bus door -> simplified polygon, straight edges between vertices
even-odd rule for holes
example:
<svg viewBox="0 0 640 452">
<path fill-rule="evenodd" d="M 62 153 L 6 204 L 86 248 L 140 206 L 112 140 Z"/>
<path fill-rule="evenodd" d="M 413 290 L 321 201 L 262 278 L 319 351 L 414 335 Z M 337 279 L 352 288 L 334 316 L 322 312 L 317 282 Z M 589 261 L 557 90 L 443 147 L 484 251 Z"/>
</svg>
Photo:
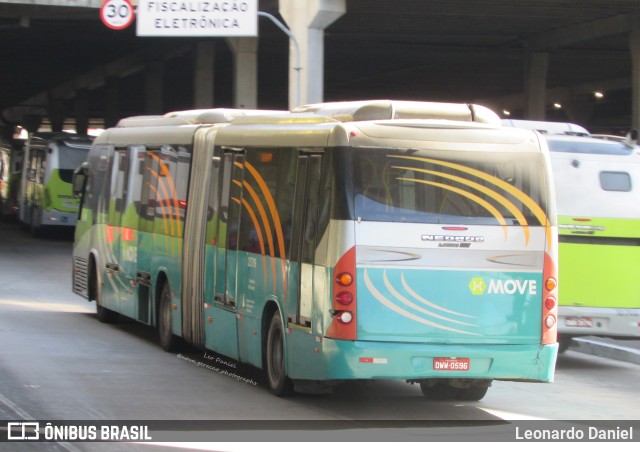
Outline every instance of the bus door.
<svg viewBox="0 0 640 452">
<path fill-rule="evenodd" d="M 221 161 L 220 182 L 220 197 L 217 233 L 216 269 L 214 305 L 214 321 L 216 325 L 213 332 L 213 341 L 215 350 L 227 356 L 235 358 L 238 354 L 236 311 L 237 305 L 238 245 L 240 222 L 243 177 L 245 157 L 244 151 L 237 151 L 225 150 Z"/>
<path fill-rule="evenodd" d="M 31 179 L 31 145 L 30 147 L 31 137 L 29 137 L 23 151 L 23 161 L 19 186 L 18 211 L 18 218 L 21 223 L 26 224 L 30 224 L 30 219 L 28 215 L 28 198 L 29 182 Z"/>
<path fill-rule="evenodd" d="M 39 210 L 41 206 L 42 194 L 42 187 L 44 176 L 45 154 L 41 147 L 36 148 L 34 146 L 30 151 L 30 156 L 29 169 L 26 193 L 26 201 L 27 205 L 26 214 L 26 224 L 38 226 L 40 222 L 39 214 Z"/>
<path fill-rule="evenodd" d="M 151 309 L 153 296 L 151 289 L 151 265 L 153 254 L 153 233 L 155 225 L 157 198 L 157 182 L 159 171 L 159 165 L 158 150 L 146 149 L 143 154 L 139 155 L 141 180 L 140 193 L 140 202 L 138 212 L 139 217 L 137 242 L 138 252 L 136 270 L 136 279 L 138 286 L 138 320 L 148 324 L 152 323 Z"/>
<path fill-rule="evenodd" d="M 315 253 L 322 155 L 303 153 L 298 157 L 297 174 L 294 197 L 294 203 L 290 250 L 290 263 L 287 278 L 287 290 L 286 313 L 288 322 L 307 327 L 311 327 L 311 310 L 313 297 L 314 251 Z"/>
<path fill-rule="evenodd" d="M 140 319 L 137 300 L 139 281 L 137 277 L 138 265 L 139 229 L 140 217 L 138 213 L 140 201 L 142 182 L 140 171 L 145 158 L 145 148 L 141 146 L 130 146 L 126 155 L 127 161 L 124 171 L 124 187 L 121 201 L 116 201 L 122 204 L 119 214 L 120 220 L 120 233 L 117 238 L 120 257 L 119 272 L 124 282 L 128 285 L 128 289 L 120 293 L 121 312 L 126 316 L 148 323 L 148 300 L 146 300 L 146 312 L 142 311 L 143 315 Z"/>
<path fill-rule="evenodd" d="M 107 222 L 105 234 L 105 278 L 106 282 L 101 302 L 105 307 L 120 312 L 120 299 L 128 297 L 132 289 L 128 282 L 122 277 L 121 270 L 122 261 L 121 254 L 121 221 L 126 198 L 126 185 L 129 167 L 126 150 L 122 149 L 116 149 L 113 155 L 111 165 L 111 179 L 107 210 Z"/>
</svg>

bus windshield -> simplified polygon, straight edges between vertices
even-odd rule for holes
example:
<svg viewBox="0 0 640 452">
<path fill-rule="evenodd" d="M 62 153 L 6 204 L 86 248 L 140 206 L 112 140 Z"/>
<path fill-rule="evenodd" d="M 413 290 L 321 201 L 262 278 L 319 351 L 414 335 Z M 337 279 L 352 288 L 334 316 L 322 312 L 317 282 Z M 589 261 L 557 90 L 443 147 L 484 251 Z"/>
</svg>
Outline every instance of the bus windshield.
<svg viewBox="0 0 640 452">
<path fill-rule="evenodd" d="M 80 166 L 86 160 L 89 149 L 88 143 L 86 148 L 77 146 L 69 147 L 62 145 L 59 148 L 59 173 L 60 177 L 64 182 L 71 183 L 74 170 Z"/>
<path fill-rule="evenodd" d="M 547 205 L 544 175 L 544 163 L 540 155 L 518 155 L 503 153 L 485 153 L 457 152 L 429 151 L 377 149 L 353 149 L 353 211 L 356 218 L 367 221 L 448 224 L 518 225 L 525 221 L 530 225 L 540 225 L 545 217 L 538 212 L 545 211 Z"/>
<path fill-rule="evenodd" d="M 75 170 L 79 166 L 86 160 L 88 153 L 89 149 L 89 145 L 85 148 L 73 147 L 59 146 L 59 164 L 61 169 L 68 169 Z"/>
</svg>

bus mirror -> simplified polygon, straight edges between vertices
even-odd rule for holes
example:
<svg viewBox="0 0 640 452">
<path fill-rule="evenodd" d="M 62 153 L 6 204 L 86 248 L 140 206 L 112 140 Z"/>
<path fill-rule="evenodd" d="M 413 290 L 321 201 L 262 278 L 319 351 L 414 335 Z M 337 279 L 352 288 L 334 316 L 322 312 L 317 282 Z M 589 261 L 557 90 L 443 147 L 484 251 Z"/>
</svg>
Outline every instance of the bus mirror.
<svg viewBox="0 0 640 452">
<path fill-rule="evenodd" d="M 639 143 L 639 136 L 640 134 L 638 130 L 638 129 L 633 128 L 635 129 L 632 129 L 627 133 L 625 142 L 629 145 L 631 146 L 638 145 Z"/>
<path fill-rule="evenodd" d="M 72 181 L 72 187 L 73 195 L 77 197 L 81 196 L 84 190 L 85 185 L 88 172 L 88 162 L 85 162 L 81 165 L 74 171 Z"/>
</svg>

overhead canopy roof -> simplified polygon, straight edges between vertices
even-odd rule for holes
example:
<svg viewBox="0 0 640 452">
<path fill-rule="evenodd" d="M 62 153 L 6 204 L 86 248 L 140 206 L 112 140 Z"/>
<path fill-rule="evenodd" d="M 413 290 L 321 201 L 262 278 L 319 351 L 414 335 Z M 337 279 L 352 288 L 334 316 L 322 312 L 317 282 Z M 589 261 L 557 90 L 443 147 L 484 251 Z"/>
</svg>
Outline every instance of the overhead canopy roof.
<svg viewBox="0 0 640 452">
<path fill-rule="evenodd" d="M 534 1 L 492 0 L 475 1 L 461 0 L 347 0 L 347 13 L 325 30 L 325 100 L 388 99 L 472 102 L 508 109 L 516 116 L 522 107 L 525 55 L 528 50 L 549 51 L 548 87 L 550 94 L 549 103 L 582 100 L 583 108 L 594 108 L 590 128 L 622 127 L 630 125 L 630 92 L 631 60 L 628 35 L 640 15 L 640 3 L 636 0 L 538 0 Z M 8 121 L 24 109 L 7 110 L 53 88 L 83 76 L 93 116 L 101 115 L 105 79 L 118 79 L 120 116 L 144 114 L 143 67 L 150 61 L 165 60 L 164 110 L 168 111 L 192 108 L 192 49 L 196 38 L 138 38 L 134 27 L 121 31 L 110 30 L 100 22 L 97 8 L 58 5 L 83 5 L 101 2 L 92 0 L 59 2 L 53 1 L 0 2 L 0 59 L 3 63 L 0 73 L 0 109 Z M 259 108 L 287 108 L 287 78 L 288 38 L 269 21 L 260 18 L 259 65 Z M 220 37 L 216 58 L 216 107 L 231 107 L 231 55 Z M 277 0 L 259 0 L 259 10 L 277 15 Z M 597 89 L 605 91 L 605 97 L 596 101 L 586 94 Z M 562 112 L 550 110 L 550 116 L 565 119 Z M 70 100 L 77 93 L 69 91 L 66 97 Z"/>
</svg>

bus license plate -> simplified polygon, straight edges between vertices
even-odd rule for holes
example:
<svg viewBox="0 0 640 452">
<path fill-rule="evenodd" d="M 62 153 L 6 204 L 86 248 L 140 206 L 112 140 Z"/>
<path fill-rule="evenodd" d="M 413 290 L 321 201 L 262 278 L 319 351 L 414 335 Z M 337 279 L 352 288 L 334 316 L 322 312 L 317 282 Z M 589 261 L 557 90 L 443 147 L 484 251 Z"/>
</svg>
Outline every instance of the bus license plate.
<svg viewBox="0 0 640 452">
<path fill-rule="evenodd" d="M 433 361 L 433 370 L 450 371 L 468 371 L 470 368 L 470 358 L 452 358 L 436 357 Z"/>
<path fill-rule="evenodd" d="M 592 326 L 592 318 L 588 317 L 568 317 L 566 318 L 565 319 L 565 326 L 570 327 L 576 327 L 591 328 Z"/>
</svg>

